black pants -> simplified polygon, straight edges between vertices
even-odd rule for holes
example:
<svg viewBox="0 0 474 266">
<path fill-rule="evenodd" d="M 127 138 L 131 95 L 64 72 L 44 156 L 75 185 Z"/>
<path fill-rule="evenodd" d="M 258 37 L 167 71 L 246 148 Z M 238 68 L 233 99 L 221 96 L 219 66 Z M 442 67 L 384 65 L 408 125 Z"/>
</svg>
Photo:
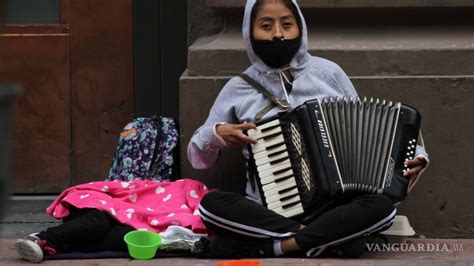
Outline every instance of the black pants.
<svg viewBox="0 0 474 266">
<path fill-rule="evenodd" d="M 281 216 L 259 204 L 250 200 L 239 194 L 219 191 L 214 191 L 208 193 L 202 200 L 199 208 L 203 221 L 208 228 L 222 235 L 233 235 L 260 238 L 284 239 L 295 236 L 296 243 L 308 257 L 314 257 L 319 255 L 328 247 L 344 243 L 357 238 L 377 233 L 388 228 L 391 224 L 396 212 L 392 202 L 389 198 L 383 195 L 364 195 L 337 201 L 325 205 L 330 207 L 323 211 L 319 208 L 313 212 L 320 212 L 317 216 L 306 224 L 304 229 L 300 230 L 301 222 Z"/>
<path fill-rule="evenodd" d="M 127 225 L 121 224 L 107 214 L 95 209 L 82 209 L 72 208 L 69 216 L 65 217 L 61 225 L 49 228 L 45 231 L 40 232 L 40 237 L 47 240 L 48 244 L 54 248 L 60 253 L 71 252 L 121 251 L 127 251 L 127 246 L 123 239 L 124 235 L 135 229 Z"/>
</svg>

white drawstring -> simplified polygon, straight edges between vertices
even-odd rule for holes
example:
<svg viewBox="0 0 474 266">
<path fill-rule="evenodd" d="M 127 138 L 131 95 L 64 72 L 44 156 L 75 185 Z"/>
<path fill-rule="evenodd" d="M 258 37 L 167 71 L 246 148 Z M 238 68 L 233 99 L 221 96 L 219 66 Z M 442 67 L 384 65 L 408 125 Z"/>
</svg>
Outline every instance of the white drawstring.
<svg viewBox="0 0 474 266">
<path fill-rule="evenodd" d="M 282 74 L 282 75 L 286 81 L 288 83 L 292 85 L 292 83 L 286 76 L 283 71 L 285 70 L 289 70 L 291 68 L 288 67 L 284 68 L 278 69 L 278 72 Z"/>
<path fill-rule="evenodd" d="M 287 68 L 278 69 L 278 73 L 280 78 L 280 82 L 286 98 L 287 102 L 290 103 L 289 97 L 284 83 L 283 79 L 285 79 L 285 81 L 291 85 L 293 85 L 291 81 L 287 78 L 283 71 L 289 69 L 289 67 L 285 67 Z"/>
</svg>

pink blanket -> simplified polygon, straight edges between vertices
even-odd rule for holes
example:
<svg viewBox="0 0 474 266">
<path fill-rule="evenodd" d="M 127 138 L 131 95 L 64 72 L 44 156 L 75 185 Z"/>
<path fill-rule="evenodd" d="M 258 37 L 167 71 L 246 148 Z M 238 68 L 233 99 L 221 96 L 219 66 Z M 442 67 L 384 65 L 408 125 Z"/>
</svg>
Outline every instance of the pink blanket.
<svg viewBox="0 0 474 266">
<path fill-rule="evenodd" d="M 198 206 L 201 199 L 208 192 L 204 184 L 194 180 L 188 179 L 179 180 L 174 182 L 157 182 L 137 179 L 130 182 L 113 181 L 99 182 L 93 182 L 72 187 L 62 192 L 50 206 L 46 209 L 47 213 L 58 219 L 68 216 L 70 205 L 80 208 L 94 208 L 107 213 L 120 222 L 131 226 L 137 229 L 147 229 L 158 233 L 166 230 L 169 225 L 177 225 L 190 228 L 197 233 L 207 233 L 205 227 L 201 221 Z"/>
</svg>

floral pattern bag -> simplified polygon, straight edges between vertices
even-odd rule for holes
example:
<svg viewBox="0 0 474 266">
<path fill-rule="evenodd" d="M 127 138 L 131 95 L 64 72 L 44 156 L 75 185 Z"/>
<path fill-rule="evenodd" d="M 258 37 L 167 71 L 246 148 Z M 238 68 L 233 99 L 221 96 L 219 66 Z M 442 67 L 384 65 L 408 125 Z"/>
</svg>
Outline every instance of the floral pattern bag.
<svg viewBox="0 0 474 266">
<path fill-rule="evenodd" d="M 138 178 L 143 180 L 162 181 L 172 181 L 173 151 L 177 144 L 178 138 L 178 134 L 175 122 L 172 118 L 157 116 L 151 117 L 143 117 L 137 118 L 126 125 L 120 135 L 107 180 L 110 181 L 114 180 L 129 181 Z"/>
</svg>

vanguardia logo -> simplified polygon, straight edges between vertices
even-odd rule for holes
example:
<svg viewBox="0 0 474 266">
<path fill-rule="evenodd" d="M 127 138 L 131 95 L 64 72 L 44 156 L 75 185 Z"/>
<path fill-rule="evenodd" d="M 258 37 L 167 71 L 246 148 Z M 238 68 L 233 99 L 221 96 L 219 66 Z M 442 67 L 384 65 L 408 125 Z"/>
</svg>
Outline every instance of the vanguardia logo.
<svg viewBox="0 0 474 266">
<path fill-rule="evenodd" d="M 463 243 L 407 243 L 403 244 L 399 243 L 390 243 L 382 244 L 368 243 L 366 245 L 368 252 L 454 252 L 458 253 L 463 252 Z"/>
</svg>

